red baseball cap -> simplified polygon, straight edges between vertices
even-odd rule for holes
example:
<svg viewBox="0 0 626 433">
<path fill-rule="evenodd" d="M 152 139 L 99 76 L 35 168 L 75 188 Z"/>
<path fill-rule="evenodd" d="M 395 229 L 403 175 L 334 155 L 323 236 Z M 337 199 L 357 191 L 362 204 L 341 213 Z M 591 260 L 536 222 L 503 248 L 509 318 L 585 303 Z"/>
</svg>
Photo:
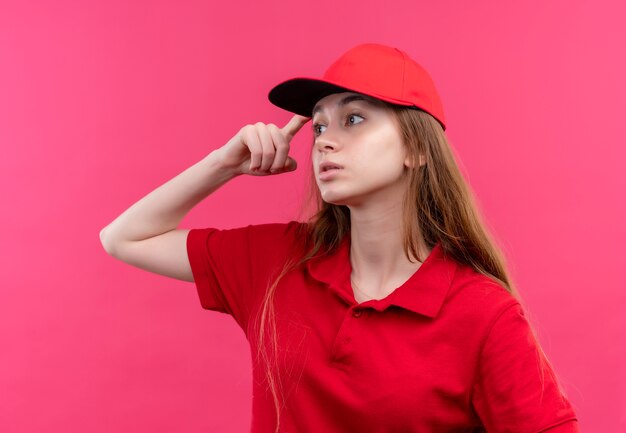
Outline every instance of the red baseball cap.
<svg viewBox="0 0 626 433">
<path fill-rule="evenodd" d="M 286 110 L 310 118 L 315 104 L 322 98 L 333 93 L 351 91 L 367 95 L 393 104 L 418 108 L 428 113 L 436 119 L 445 131 L 445 121 L 442 103 L 433 81 L 427 71 L 400 49 L 375 43 L 368 43 L 355 46 L 343 54 L 327 69 L 322 78 L 304 77 L 292 78 L 277 85 L 270 90 L 268 97 L 271 103 Z"/>
</svg>

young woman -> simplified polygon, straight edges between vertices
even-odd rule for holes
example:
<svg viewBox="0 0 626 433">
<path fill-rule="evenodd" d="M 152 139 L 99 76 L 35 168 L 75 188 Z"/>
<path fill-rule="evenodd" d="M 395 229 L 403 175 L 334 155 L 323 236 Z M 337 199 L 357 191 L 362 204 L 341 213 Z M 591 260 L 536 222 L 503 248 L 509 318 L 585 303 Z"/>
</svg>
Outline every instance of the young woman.
<svg viewBox="0 0 626 433">
<path fill-rule="evenodd" d="M 244 126 L 228 143 L 133 205 L 100 233 L 103 245 L 110 254 L 132 265 L 167 276 L 195 282 L 203 308 L 231 314 L 247 335 L 253 357 L 253 432 L 543 432 L 578 432 L 577 418 L 531 328 L 520 299 L 506 271 L 505 260 L 483 224 L 469 188 L 459 170 L 444 131 L 446 127 L 441 101 L 429 74 L 402 50 L 378 44 L 361 44 L 344 53 L 320 78 L 295 78 L 279 84 L 268 94 L 271 102 L 296 114 L 284 128 L 262 123 Z M 195 205 L 233 177 L 244 175 L 266 176 L 296 170 L 296 161 L 288 156 L 290 139 L 310 120 L 313 132 L 311 191 L 318 209 L 308 221 L 252 225 L 226 230 L 214 228 L 177 229 L 178 224 Z"/>
</svg>

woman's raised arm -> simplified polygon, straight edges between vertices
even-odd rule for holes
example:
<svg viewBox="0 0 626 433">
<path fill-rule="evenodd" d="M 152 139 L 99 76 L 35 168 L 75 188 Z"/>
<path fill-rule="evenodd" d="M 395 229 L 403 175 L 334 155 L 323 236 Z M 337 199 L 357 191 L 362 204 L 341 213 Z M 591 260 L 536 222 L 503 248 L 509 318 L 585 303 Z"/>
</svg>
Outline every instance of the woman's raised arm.
<svg viewBox="0 0 626 433">
<path fill-rule="evenodd" d="M 296 161 L 288 156 L 290 140 L 309 119 L 295 114 L 283 129 L 271 124 L 258 123 L 242 127 L 235 136 L 224 145 L 135 203 L 100 232 L 100 240 L 107 253 L 129 264 L 156 273 L 187 281 L 193 280 L 186 252 L 186 240 L 188 229 L 177 229 L 180 222 L 193 207 L 234 177 L 244 174 L 264 176 L 292 171 L 297 167 Z"/>
</svg>

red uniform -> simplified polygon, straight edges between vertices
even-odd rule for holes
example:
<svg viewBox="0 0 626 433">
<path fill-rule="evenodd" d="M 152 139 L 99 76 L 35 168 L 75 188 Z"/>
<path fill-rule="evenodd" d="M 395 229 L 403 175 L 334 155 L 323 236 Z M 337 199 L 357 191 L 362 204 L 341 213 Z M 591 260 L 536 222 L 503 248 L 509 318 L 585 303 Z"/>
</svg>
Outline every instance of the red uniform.
<svg viewBox="0 0 626 433">
<path fill-rule="evenodd" d="M 497 283 L 444 255 L 438 243 L 419 269 L 403 284 L 383 299 L 356 303 L 350 283 L 349 233 L 334 253 L 318 257 L 283 277 L 275 295 L 279 349 L 279 371 L 288 403 L 281 416 L 281 433 L 403 432 L 436 433 L 481 431 L 482 426 L 487 432 L 566 433 L 579 431 L 575 412 L 560 388 L 554 373 L 539 347 L 519 302 Z M 285 224 L 265 224 L 222 230 L 213 228 L 191 229 L 187 241 L 187 249 L 202 308 L 229 313 L 246 333 L 253 355 L 257 350 L 257 342 L 250 328 L 268 285 L 282 268 L 298 241 L 296 229 L 303 223 L 292 221 Z M 276 418 L 271 392 L 266 390 L 263 367 L 253 358 L 253 433 L 274 433 Z"/>
</svg>

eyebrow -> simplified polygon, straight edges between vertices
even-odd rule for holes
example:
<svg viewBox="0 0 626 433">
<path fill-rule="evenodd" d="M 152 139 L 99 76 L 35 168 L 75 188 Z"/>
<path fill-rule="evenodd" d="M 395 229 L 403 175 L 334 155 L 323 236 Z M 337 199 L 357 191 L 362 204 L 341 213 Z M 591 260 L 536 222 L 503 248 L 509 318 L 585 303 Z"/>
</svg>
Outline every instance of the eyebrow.
<svg viewBox="0 0 626 433">
<path fill-rule="evenodd" d="M 379 105 L 379 101 L 373 98 L 364 95 L 358 94 L 353 95 L 349 95 L 341 99 L 338 103 L 339 107 L 342 107 L 354 101 L 364 101 L 373 105 Z M 312 111 L 312 116 L 322 111 L 322 108 L 316 104 Z"/>
</svg>

